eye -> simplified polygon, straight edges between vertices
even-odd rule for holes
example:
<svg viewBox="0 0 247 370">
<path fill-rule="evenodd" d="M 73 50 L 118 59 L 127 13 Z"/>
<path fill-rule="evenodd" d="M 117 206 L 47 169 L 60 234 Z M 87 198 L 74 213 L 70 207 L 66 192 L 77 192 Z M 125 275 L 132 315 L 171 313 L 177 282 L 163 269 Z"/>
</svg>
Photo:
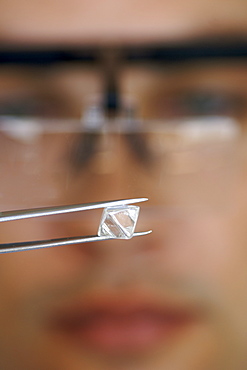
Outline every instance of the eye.
<svg viewBox="0 0 247 370">
<path fill-rule="evenodd" d="M 38 96 L 33 95 L 29 96 L 22 96 L 24 97 L 16 96 L 8 97 L 8 99 L 0 99 L 0 115 L 5 116 L 30 117 L 51 118 L 66 117 L 71 115 L 70 108 L 68 105 L 68 103 L 59 97 L 50 95 L 51 96 Z"/>
<path fill-rule="evenodd" d="M 6 100 L 0 101 L 0 115 L 22 116 L 33 116 L 38 114 L 39 115 L 43 109 L 41 108 L 43 104 L 39 101 L 34 98 L 30 97 L 29 98 L 25 97 L 20 97 L 18 98 L 14 98 Z"/>
<path fill-rule="evenodd" d="M 183 115 L 188 116 L 194 116 L 217 115 L 230 115 L 237 116 L 242 113 L 243 109 L 245 105 L 245 98 L 236 94 L 231 94 L 223 92 L 203 91 L 190 91 L 178 95 L 174 102 L 176 110 Z"/>
</svg>

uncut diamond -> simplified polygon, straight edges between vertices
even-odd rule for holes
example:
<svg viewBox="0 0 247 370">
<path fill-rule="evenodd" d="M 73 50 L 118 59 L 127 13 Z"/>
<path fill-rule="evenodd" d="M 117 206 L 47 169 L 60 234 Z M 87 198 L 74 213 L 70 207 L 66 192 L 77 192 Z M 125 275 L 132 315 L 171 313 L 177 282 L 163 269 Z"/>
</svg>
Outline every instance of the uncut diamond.
<svg viewBox="0 0 247 370">
<path fill-rule="evenodd" d="M 140 207 L 136 206 L 122 206 L 120 207 L 109 207 L 104 209 L 98 231 L 98 236 L 109 236 L 114 238 L 125 239 L 129 239 L 133 236 L 139 213 Z"/>
</svg>

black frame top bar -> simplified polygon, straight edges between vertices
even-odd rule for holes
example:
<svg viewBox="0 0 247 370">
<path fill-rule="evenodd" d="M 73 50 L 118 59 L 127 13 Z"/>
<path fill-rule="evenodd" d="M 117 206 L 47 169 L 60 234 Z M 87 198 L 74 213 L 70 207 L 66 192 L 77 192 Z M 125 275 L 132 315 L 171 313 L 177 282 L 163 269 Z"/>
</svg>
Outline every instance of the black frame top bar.
<svg viewBox="0 0 247 370">
<path fill-rule="evenodd" d="M 218 44 L 220 43 L 196 43 L 188 45 L 145 47 L 127 47 L 119 48 L 122 60 L 134 63 L 137 62 L 156 62 L 161 63 L 182 62 L 190 60 L 224 58 L 247 58 L 247 42 L 241 42 Z M 93 63 L 101 60 L 100 48 L 95 48 L 87 49 L 77 47 L 73 49 L 53 49 L 49 48 L 35 49 L 0 49 L 0 64 L 35 65 L 41 66 L 67 62 L 78 62 Z"/>
<path fill-rule="evenodd" d="M 6 50 L 0 50 L 0 64 L 5 64 L 43 65 L 50 65 L 59 63 L 70 62 L 94 62 L 96 59 L 95 53 L 89 50 L 61 50 L 57 49 L 53 50 L 46 48 L 48 49 L 42 49 L 34 50 L 30 49 Z"/>
</svg>

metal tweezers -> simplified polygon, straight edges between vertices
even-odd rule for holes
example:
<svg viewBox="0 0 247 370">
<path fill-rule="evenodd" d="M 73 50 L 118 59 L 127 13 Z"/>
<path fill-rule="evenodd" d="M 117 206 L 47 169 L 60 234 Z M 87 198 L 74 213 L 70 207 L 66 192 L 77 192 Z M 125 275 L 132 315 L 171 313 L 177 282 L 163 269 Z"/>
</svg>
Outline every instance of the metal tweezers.
<svg viewBox="0 0 247 370">
<path fill-rule="evenodd" d="M 55 215 L 80 211 L 91 210 L 109 207 L 122 206 L 147 201 L 147 198 L 136 198 L 132 199 L 127 199 L 81 204 L 62 206 L 43 208 L 39 208 L 11 211 L 0 212 L 0 222 L 12 221 L 43 216 Z M 0 244 L 0 253 L 7 253 L 21 251 L 25 251 L 35 249 L 69 245 L 83 243 L 113 239 L 115 238 L 111 236 L 104 236 L 92 235 L 90 236 L 85 236 L 61 238 L 57 239 L 43 240 L 23 242 L 19 242 Z M 150 234 L 151 230 L 143 232 L 135 232 L 132 236 L 140 236 Z"/>
</svg>

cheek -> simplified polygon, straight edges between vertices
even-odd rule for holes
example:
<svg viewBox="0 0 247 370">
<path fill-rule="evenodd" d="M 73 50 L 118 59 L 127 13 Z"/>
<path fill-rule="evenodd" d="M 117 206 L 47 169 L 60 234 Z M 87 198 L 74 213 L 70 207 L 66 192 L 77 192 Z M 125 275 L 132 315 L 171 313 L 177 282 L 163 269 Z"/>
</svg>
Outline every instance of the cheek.
<svg viewBox="0 0 247 370">
<path fill-rule="evenodd" d="M 34 294 L 40 290 L 42 291 L 47 289 L 66 286 L 75 280 L 79 277 L 83 277 L 90 265 L 89 258 L 87 250 L 78 245 L 71 247 L 56 247 L 46 249 L 0 255 L 0 281 L 1 301 L 10 299 L 11 300 L 21 301 L 23 297 Z"/>
<path fill-rule="evenodd" d="M 238 272 L 239 269 L 245 269 L 246 264 L 247 252 L 244 247 L 244 241 L 247 241 L 245 228 L 240 228 L 238 217 L 230 216 L 200 215 L 195 217 L 189 216 L 178 219 L 160 221 L 153 229 L 151 248 L 157 252 L 152 254 L 159 269 L 175 277 L 188 278 L 193 280 L 197 279 L 213 285 L 217 282 L 225 284 L 229 278 L 234 279 L 236 275 L 233 271 Z"/>
</svg>

